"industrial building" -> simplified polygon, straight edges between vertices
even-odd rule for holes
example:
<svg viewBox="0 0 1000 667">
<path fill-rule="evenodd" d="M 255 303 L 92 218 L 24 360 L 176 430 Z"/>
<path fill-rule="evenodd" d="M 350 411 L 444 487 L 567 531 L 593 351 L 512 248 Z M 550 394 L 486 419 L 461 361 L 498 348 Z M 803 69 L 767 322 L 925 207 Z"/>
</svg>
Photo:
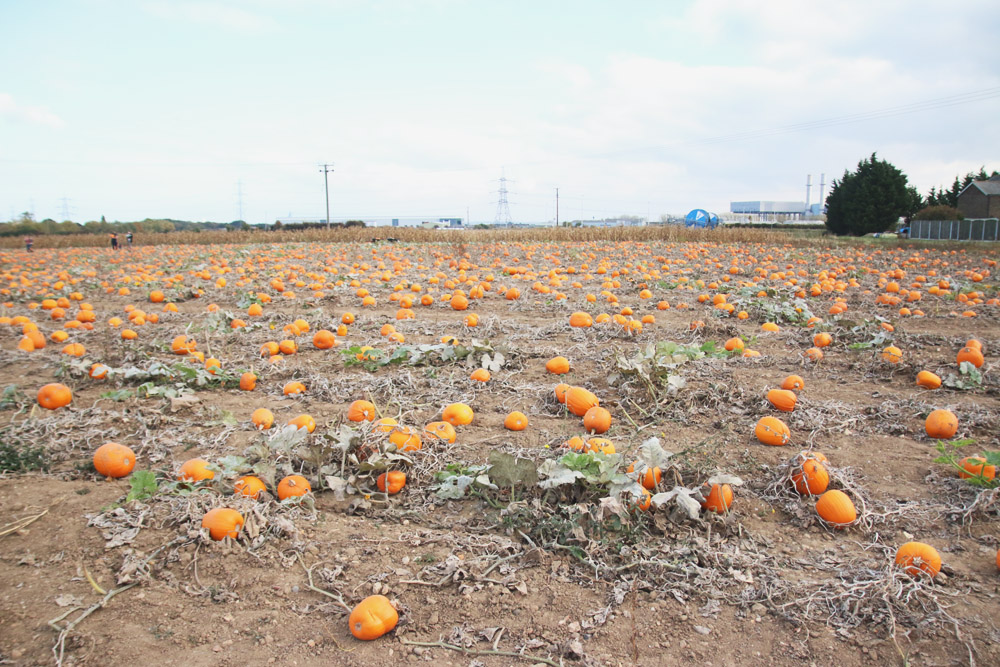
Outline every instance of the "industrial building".
<svg viewBox="0 0 1000 667">
<path fill-rule="evenodd" d="M 730 202 L 730 213 L 748 216 L 748 221 L 755 222 L 770 222 L 789 221 L 802 219 L 807 213 L 807 203 L 802 201 L 771 201 L 758 200 L 752 201 Z"/>
</svg>

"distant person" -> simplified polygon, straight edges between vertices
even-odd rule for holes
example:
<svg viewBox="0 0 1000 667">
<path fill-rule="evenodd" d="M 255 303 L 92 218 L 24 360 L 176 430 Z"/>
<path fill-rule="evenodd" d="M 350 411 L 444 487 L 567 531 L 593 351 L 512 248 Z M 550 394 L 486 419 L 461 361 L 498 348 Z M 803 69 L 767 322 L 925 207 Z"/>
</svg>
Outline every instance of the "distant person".
<svg viewBox="0 0 1000 667">
<path fill-rule="evenodd" d="M 33 238 L 30 236 L 26 236 L 24 240 L 26 251 L 30 253 L 33 252 Z"/>
<path fill-rule="evenodd" d="M 110 237 L 111 248 L 114 250 L 118 250 L 119 246 L 117 234 L 111 232 Z"/>
<path fill-rule="evenodd" d="M 131 249 L 133 245 L 133 234 L 130 230 L 126 235 L 126 241 L 128 249 L 131 250 Z"/>
</svg>

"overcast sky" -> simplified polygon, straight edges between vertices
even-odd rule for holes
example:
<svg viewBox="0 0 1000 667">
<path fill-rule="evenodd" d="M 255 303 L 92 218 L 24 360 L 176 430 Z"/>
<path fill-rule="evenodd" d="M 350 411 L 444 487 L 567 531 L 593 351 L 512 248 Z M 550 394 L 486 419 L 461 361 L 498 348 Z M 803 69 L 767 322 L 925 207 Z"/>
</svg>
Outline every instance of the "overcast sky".
<svg viewBox="0 0 1000 667">
<path fill-rule="evenodd" d="M 491 223 L 497 214 L 499 178 L 507 175 L 512 220 L 541 223 L 555 218 L 555 188 L 560 188 L 560 220 L 678 213 L 699 207 L 725 213 L 733 200 L 804 200 L 807 173 L 813 176 L 812 202 L 818 201 L 820 173 L 828 183 L 874 151 L 903 170 L 922 193 L 980 166 L 1000 170 L 1000 67 L 997 53 L 1000 13 L 996 0 L 949 2 L 878 0 L 826 2 L 727 0 L 684 2 L 385 0 L 81 0 L 0 2 L 0 220 L 31 210 L 36 218 L 132 220 L 154 217 L 228 222 L 242 217 L 251 223 L 325 215 L 322 162 L 334 164 L 329 182 L 331 218 L 456 217 Z"/>
</svg>

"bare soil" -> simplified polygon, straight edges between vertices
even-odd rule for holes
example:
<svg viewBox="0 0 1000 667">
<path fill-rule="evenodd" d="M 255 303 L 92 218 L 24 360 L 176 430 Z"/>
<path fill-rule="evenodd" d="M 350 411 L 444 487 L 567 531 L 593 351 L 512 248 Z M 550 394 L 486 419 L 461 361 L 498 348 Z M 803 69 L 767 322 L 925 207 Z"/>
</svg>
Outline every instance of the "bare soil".
<svg viewBox="0 0 1000 667">
<path fill-rule="evenodd" d="M 395 662 L 455 665 L 889 665 L 1000 664 L 996 491 L 971 486 L 940 462 L 923 420 L 932 409 L 949 408 L 958 415 L 968 454 L 999 450 L 998 384 L 991 357 L 999 347 L 996 306 L 980 305 L 975 318 L 955 317 L 954 293 L 975 288 L 994 298 L 987 255 L 893 250 L 861 257 L 868 249 L 562 243 L 557 245 L 299 245 L 138 249 L 133 253 L 54 251 L 0 253 L 9 303 L 0 315 L 27 315 L 47 337 L 64 323 L 27 304 L 79 291 L 99 315 L 93 331 L 68 331 L 88 352 L 74 363 L 56 342 L 30 354 L 17 350 L 21 327 L 0 326 L 0 387 L 11 387 L 0 404 L 0 436 L 9 469 L 0 475 L 0 664 L 133 665 L 146 661 L 190 665 L 363 665 Z M 319 424 L 309 443 L 328 443 L 344 424 L 373 439 L 371 427 L 346 421 L 348 404 L 370 398 L 385 415 L 421 429 L 452 402 L 468 403 L 476 414 L 454 444 L 428 441 L 412 454 L 404 492 L 386 498 L 357 464 L 354 492 L 341 499 L 323 488 L 315 465 L 294 456 L 276 459 L 278 469 L 306 474 L 316 490 L 306 503 L 233 497 L 231 478 L 192 488 L 170 484 L 183 461 L 197 456 L 215 462 L 269 441 L 249 420 L 254 408 L 271 408 L 278 426 L 306 412 Z M 666 508 L 601 513 L 601 489 L 479 488 L 458 501 L 438 497 L 435 476 L 449 465 L 484 465 L 496 450 L 538 462 L 566 454 L 561 444 L 584 429 L 553 397 L 557 382 L 590 387 L 614 416 L 610 437 L 627 466 L 653 435 L 675 456 L 660 488 L 698 487 L 715 472 L 741 476 L 730 513 L 677 522 Z M 829 253 L 855 265 L 860 287 L 804 300 L 835 339 L 818 364 L 802 359 L 817 329 L 771 317 L 770 304 L 794 302 L 793 288 L 767 278 L 758 285 L 777 294 L 735 293 L 752 266 L 724 288 L 750 317 L 722 317 L 696 295 L 717 290 L 677 287 L 676 276 L 709 282 L 729 274 L 701 259 L 709 254 L 778 267 L 806 258 L 807 286 Z M 468 379 L 480 354 L 460 362 L 363 367 L 341 352 L 351 346 L 396 349 L 378 332 L 388 322 L 404 335 L 406 346 L 437 344 L 443 335 L 487 343 L 507 360 L 485 385 Z M 655 341 L 721 344 L 740 335 L 761 357 L 708 356 L 675 366 L 687 384 L 675 395 L 616 379 L 615 354 L 633 355 Z M 193 387 L 191 404 L 141 392 L 128 370 L 180 363 L 169 342 L 185 332 L 232 377 L 251 369 L 260 377 L 253 393 L 217 381 Z M 472 280 L 520 287 L 521 297 L 510 302 L 492 291 L 469 305 L 481 320 L 475 329 L 445 303 L 413 307 L 417 319 L 397 321 L 393 285 L 417 283 L 437 297 L 452 290 L 427 282 L 438 270 L 455 279 L 464 258 Z M 829 458 L 833 487 L 849 491 L 859 508 L 859 520 L 845 529 L 826 526 L 787 481 L 788 461 L 805 448 Z M 952 281 L 952 297 L 923 296 L 924 317 L 904 317 L 876 302 L 879 274 L 902 266 L 909 282 L 932 267 Z M 140 469 L 158 472 L 161 488 L 151 497 L 126 502 L 131 479 L 103 479 L 92 469 L 92 451 L 108 440 L 132 446 Z M 376 592 L 390 597 L 401 611 L 397 629 L 376 641 L 358 642 L 349 632 L 345 608 Z M 913 383 L 919 369 L 956 375 L 955 354 L 972 336 L 982 341 L 987 356 L 978 387 L 927 391 Z M 945 563 L 938 578 L 911 577 L 891 565 L 897 546 L 912 539 L 935 545 Z M 576 330 L 566 323 L 574 310 L 615 313 L 624 305 L 656 319 L 633 337 L 612 324 Z M 248 524 L 237 540 L 213 541 L 200 529 L 203 512 L 218 505 L 240 509 Z M 296 353 L 272 365 L 257 350 L 298 317 L 311 324 Z M 548 295 L 504 271 L 505 266 L 535 267 L 544 286 L 554 258 L 580 271 Z M 106 322 L 131 304 L 161 317 L 128 343 Z M 793 372 L 806 380 L 794 413 L 777 413 L 763 396 Z M 793 433 L 788 447 L 767 447 L 753 437 L 754 423 L 765 414 L 783 417 Z M 60 381 L 74 389 L 73 405 L 49 413 L 34 404 L 39 386 Z M 180 312 L 163 312 L 145 296 L 165 284 L 157 272 L 185 275 L 184 286 L 166 290 Z M 346 310 L 357 316 L 334 350 L 314 349 L 312 331 L 337 328 Z M 601 296 L 603 275 L 583 276 L 602 259 L 619 271 L 618 306 Z M 246 293 L 270 293 L 262 318 L 246 317 Z M 557 377 L 545 372 L 545 361 L 558 354 L 571 359 L 572 373 Z M 529 415 L 527 431 L 505 431 L 502 420 L 513 409 Z M 364 278 L 378 305 L 364 309 L 350 280 Z M 905 352 L 900 364 L 883 363 L 879 351 L 893 343 Z M 115 369 L 105 381 L 86 377 L 93 361 Z M 295 378 L 308 388 L 300 397 L 283 397 L 282 386 Z M 279 272 L 296 297 L 284 298 L 268 284 Z M 826 314 L 835 296 L 845 296 L 850 309 L 838 317 Z M 293 282 L 322 283 L 322 298 Z M 983 283 L 970 283 L 964 271 L 987 271 Z M 778 319 L 780 333 L 761 332 L 767 319 Z M 228 327 L 234 315 L 250 322 L 240 331 Z M 647 284 L 654 298 L 639 299 L 640 282 Z M 326 463 L 339 468 L 341 459 L 326 449 Z M 63 269 L 65 288 L 50 286 Z"/>
</svg>

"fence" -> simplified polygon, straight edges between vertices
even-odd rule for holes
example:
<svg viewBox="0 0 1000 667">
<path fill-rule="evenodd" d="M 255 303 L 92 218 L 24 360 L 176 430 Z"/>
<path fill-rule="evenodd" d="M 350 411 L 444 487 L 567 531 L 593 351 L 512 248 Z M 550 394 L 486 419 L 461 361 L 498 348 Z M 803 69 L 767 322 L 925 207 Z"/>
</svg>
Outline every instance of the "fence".
<svg viewBox="0 0 1000 667">
<path fill-rule="evenodd" d="M 992 218 L 990 219 L 973 219 L 945 221 L 931 220 L 911 220 L 909 239 L 973 241 L 995 241 L 1000 240 L 1000 220 Z"/>
</svg>

